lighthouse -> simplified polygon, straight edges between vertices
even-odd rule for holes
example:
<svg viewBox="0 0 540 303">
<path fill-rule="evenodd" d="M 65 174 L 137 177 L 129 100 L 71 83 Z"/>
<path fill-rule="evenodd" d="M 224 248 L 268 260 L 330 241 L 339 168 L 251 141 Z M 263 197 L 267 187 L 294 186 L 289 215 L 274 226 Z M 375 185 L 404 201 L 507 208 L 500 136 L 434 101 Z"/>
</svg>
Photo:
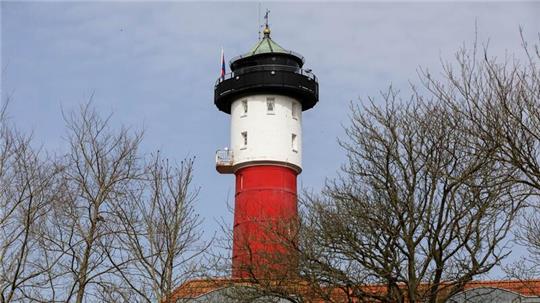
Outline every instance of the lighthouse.
<svg viewBox="0 0 540 303">
<path fill-rule="evenodd" d="M 314 107 L 318 101 L 318 80 L 311 71 L 303 69 L 305 59 L 295 52 L 284 49 L 271 38 L 271 31 L 266 21 L 262 37 L 249 52 L 234 58 L 230 61 L 231 73 L 221 77 L 216 81 L 214 103 L 219 110 L 230 115 L 230 147 L 216 152 L 216 168 L 219 173 L 236 175 L 235 190 L 232 267 L 232 277 L 244 279 L 254 275 L 269 277 L 294 274 L 297 261 L 294 247 L 296 229 L 298 224 L 297 187 L 297 176 L 302 172 L 302 112 Z"/>
</svg>

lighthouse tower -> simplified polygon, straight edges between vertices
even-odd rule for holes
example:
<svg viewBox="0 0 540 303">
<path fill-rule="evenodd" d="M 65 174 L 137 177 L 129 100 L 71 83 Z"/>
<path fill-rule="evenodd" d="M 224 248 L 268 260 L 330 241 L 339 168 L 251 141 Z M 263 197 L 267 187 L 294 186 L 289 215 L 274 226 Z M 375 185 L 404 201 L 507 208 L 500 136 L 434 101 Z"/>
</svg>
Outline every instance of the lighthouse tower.
<svg viewBox="0 0 540 303">
<path fill-rule="evenodd" d="M 308 70 L 303 70 L 304 60 L 301 55 L 284 49 L 271 39 L 271 32 L 267 22 L 264 35 L 248 53 L 232 59 L 230 63 L 231 73 L 219 79 L 215 86 L 215 104 L 219 110 L 230 115 L 230 148 L 219 150 L 216 155 L 216 168 L 218 172 L 226 174 L 235 174 L 236 180 L 234 215 L 232 272 L 233 278 L 245 278 L 255 275 L 270 275 L 291 274 L 298 262 L 294 250 L 295 232 L 298 221 L 297 198 L 297 176 L 302 170 L 302 112 L 315 106 L 318 101 L 318 83 L 316 77 Z"/>
</svg>

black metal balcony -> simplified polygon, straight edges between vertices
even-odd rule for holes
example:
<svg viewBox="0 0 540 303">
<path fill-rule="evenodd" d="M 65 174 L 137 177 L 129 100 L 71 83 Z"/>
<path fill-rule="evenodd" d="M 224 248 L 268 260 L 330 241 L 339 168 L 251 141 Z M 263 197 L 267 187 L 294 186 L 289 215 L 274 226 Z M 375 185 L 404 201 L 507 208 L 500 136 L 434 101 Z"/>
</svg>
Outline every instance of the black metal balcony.
<svg viewBox="0 0 540 303">
<path fill-rule="evenodd" d="M 303 111 L 312 108 L 318 101 L 318 84 L 316 76 L 310 72 L 297 67 L 281 65 L 260 65 L 240 68 L 231 73 L 227 74 L 224 78 L 220 78 L 216 81 L 214 101 L 215 105 L 222 111 L 230 114 L 231 104 L 235 99 L 251 94 L 258 93 L 281 94 L 292 97 L 301 102 Z"/>
</svg>

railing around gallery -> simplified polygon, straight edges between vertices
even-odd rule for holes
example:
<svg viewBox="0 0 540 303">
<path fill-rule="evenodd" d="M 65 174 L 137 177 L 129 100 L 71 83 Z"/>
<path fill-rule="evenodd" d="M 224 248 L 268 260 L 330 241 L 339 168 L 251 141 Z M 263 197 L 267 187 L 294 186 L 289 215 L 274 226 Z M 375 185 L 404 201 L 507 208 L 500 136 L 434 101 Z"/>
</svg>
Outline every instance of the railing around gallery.
<svg viewBox="0 0 540 303">
<path fill-rule="evenodd" d="M 292 55 L 300 59 L 304 64 L 305 60 L 304 57 L 298 53 L 293 51 L 287 50 L 282 50 L 284 51 L 280 51 L 279 54 L 287 54 Z M 253 56 L 254 55 L 249 53 L 247 54 L 240 55 L 233 57 L 234 58 L 230 59 L 229 64 L 230 65 L 234 62 L 240 59 Z"/>
<path fill-rule="evenodd" d="M 255 66 L 242 68 L 234 72 L 229 73 L 217 79 L 215 84 L 216 86 L 222 82 L 236 77 L 241 75 L 248 74 L 253 72 L 268 71 L 272 72 L 281 71 L 289 72 L 305 76 L 311 80 L 317 81 L 317 77 L 309 70 L 301 69 L 301 68 L 283 65 L 258 65 L 260 66 Z"/>
<path fill-rule="evenodd" d="M 216 151 L 216 166 L 232 166 L 233 164 L 234 159 L 233 158 L 233 153 L 231 149 L 225 148 L 226 149 L 221 149 Z"/>
</svg>

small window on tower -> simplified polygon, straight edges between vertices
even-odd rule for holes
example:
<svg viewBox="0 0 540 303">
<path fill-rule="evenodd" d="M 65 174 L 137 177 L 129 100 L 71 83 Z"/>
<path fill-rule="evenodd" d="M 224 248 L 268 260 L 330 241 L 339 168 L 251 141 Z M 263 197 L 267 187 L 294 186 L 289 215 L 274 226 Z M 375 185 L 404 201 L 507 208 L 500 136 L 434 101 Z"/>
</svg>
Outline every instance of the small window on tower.
<svg viewBox="0 0 540 303">
<path fill-rule="evenodd" d="M 241 148 L 247 148 L 248 140 L 248 136 L 247 131 L 245 131 L 241 133 L 242 137 L 243 147 Z"/>
<path fill-rule="evenodd" d="M 242 100 L 243 114 L 243 116 L 247 115 L 248 111 L 248 104 L 247 100 Z"/>
<path fill-rule="evenodd" d="M 292 134 L 291 139 L 292 137 L 292 148 L 293 152 L 297 152 L 298 151 L 297 140 L 297 136 L 296 134 Z"/>
<path fill-rule="evenodd" d="M 275 98 L 271 97 L 268 97 L 267 100 L 267 113 L 270 114 L 274 114 L 275 102 Z"/>
<path fill-rule="evenodd" d="M 298 119 L 298 105 L 294 102 L 292 102 L 292 118 L 294 119 Z"/>
</svg>

